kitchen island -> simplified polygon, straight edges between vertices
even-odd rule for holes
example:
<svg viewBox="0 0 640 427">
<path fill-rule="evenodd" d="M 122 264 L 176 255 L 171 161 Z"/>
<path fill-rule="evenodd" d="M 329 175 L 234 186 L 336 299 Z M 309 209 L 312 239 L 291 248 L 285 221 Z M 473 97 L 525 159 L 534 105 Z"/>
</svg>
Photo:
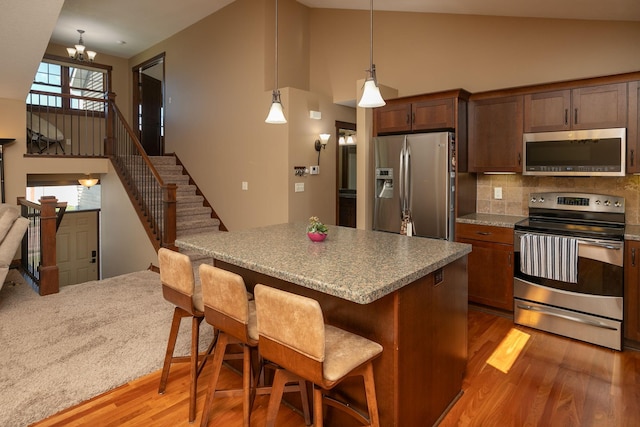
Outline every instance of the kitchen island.
<svg viewBox="0 0 640 427">
<path fill-rule="evenodd" d="M 213 257 L 215 266 L 239 273 L 251 290 L 258 282 L 319 300 L 327 322 L 378 342 L 384 347 L 382 355 L 374 363 L 377 396 L 382 426 L 433 425 L 460 393 L 467 357 L 467 255 L 471 249 L 470 245 L 422 238 L 410 238 L 394 234 L 331 226 L 325 242 L 311 242 L 306 236 L 304 223 L 291 223 L 230 232 L 206 233 L 182 237 L 175 241 L 180 249 L 194 250 Z M 365 407 L 361 383 L 345 381 L 335 392 L 348 395 L 361 407 Z M 327 425 L 357 425 L 329 409 L 326 420 Z"/>
</svg>

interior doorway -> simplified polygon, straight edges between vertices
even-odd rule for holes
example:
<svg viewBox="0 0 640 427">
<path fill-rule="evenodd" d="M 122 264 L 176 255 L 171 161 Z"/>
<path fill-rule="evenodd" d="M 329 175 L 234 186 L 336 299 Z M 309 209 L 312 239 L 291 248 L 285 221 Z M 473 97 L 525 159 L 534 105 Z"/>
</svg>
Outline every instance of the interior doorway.
<svg viewBox="0 0 640 427">
<path fill-rule="evenodd" d="M 133 68 L 133 96 L 134 128 L 141 143 L 147 154 L 151 156 L 164 155 L 164 72 L 165 54 L 163 53 Z"/>
<path fill-rule="evenodd" d="M 346 122 L 336 121 L 336 136 L 335 140 L 337 144 L 336 179 L 337 186 L 336 191 L 336 205 L 337 209 L 336 218 L 336 224 L 340 226 L 352 227 L 356 228 L 357 174 L 357 153 L 356 124 Z"/>
</svg>

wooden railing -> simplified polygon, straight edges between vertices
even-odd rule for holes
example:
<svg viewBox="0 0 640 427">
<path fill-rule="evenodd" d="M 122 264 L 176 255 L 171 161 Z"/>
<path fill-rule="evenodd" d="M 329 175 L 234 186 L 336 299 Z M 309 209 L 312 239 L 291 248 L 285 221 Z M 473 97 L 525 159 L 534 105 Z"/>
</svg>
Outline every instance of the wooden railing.
<svg viewBox="0 0 640 427">
<path fill-rule="evenodd" d="M 40 295 L 46 295 L 57 293 L 59 289 L 59 273 L 56 256 L 56 233 L 66 210 L 67 202 L 58 202 L 55 196 L 43 196 L 38 203 L 29 201 L 22 197 L 17 199 L 21 208 L 21 215 L 29 220 L 29 226 L 23 238 L 21 248 L 21 265 L 23 270 L 32 280 Z"/>
<path fill-rule="evenodd" d="M 136 135 L 126 121 L 117 107 L 112 96 L 108 101 L 106 150 L 117 172 L 126 188 L 131 201 L 134 205 L 142 222 L 146 224 L 145 228 L 156 250 L 163 247 L 175 249 L 176 229 L 176 199 L 177 187 L 175 183 L 165 184 L 143 148 Z"/>
<path fill-rule="evenodd" d="M 106 96 L 102 99 L 68 94 L 53 94 L 41 91 L 31 90 L 29 94 L 29 99 L 31 103 L 27 103 L 27 155 L 57 156 L 87 156 L 91 157 L 104 156 L 104 142 L 107 131 L 105 118 L 108 100 Z"/>
<path fill-rule="evenodd" d="M 109 157 L 128 194 L 131 201 L 156 251 L 161 247 L 175 249 L 176 229 L 176 198 L 177 186 L 173 183 L 165 184 L 145 152 L 135 133 L 127 123 L 115 103 L 115 93 L 105 94 L 105 99 L 99 99 L 70 95 L 31 91 L 31 97 L 46 96 L 70 98 L 64 105 L 84 105 L 85 109 L 69 109 L 36 105 L 27 105 L 27 155 L 90 157 Z M 56 244 L 55 233 L 65 207 L 44 196 L 40 205 L 20 198 L 24 216 L 32 221 L 22 246 L 22 266 L 38 288 L 41 295 L 58 292 L 59 286 L 58 269 L 56 263 Z"/>
</svg>

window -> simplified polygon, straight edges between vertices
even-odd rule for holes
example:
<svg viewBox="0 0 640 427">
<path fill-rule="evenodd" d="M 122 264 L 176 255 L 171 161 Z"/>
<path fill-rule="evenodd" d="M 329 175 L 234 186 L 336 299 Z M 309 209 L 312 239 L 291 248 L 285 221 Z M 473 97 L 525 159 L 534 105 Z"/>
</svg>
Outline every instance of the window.
<svg viewBox="0 0 640 427">
<path fill-rule="evenodd" d="M 45 59 L 40 64 L 31 88 L 32 92 L 28 94 L 26 102 L 30 105 L 34 105 L 79 110 L 104 111 L 104 95 L 107 90 L 107 71 L 74 64 L 66 64 Z M 56 96 L 59 94 L 70 95 L 74 97 Z M 86 98 L 93 98 L 100 101 L 92 101 Z"/>
</svg>

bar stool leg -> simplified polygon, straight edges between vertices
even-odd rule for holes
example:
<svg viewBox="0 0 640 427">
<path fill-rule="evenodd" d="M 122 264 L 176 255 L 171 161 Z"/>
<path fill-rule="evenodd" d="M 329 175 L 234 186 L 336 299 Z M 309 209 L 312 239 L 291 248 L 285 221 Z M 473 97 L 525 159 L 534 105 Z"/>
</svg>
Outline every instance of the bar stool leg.
<svg viewBox="0 0 640 427">
<path fill-rule="evenodd" d="M 185 311 L 178 307 L 175 307 L 174 313 L 169 336 L 161 377 L 158 393 L 163 395 L 165 391 L 175 346 L 181 321 L 182 318 L 188 315 Z"/>
</svg>

